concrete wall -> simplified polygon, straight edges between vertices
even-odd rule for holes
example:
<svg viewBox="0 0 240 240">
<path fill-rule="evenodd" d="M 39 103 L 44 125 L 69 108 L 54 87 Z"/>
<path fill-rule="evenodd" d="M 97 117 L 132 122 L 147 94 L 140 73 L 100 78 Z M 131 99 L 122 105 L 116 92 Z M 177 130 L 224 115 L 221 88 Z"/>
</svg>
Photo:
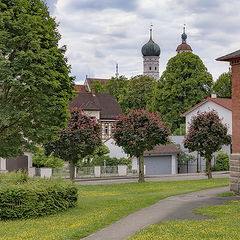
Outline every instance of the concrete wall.
<svg viewBox="0 0 240 240">
<path fill-rule="evenodd" d="M 188 131 L 189 125 L 191 121 L 192 116 L 198 115 L 197 114 L 198 111 L 202 112 L 214 110 L 218 113 L 219 117 L 221 118 L 223 123 L 228 125 L 228 134 L 232 135 L 232 111 L 229 110 L 211 101 L 207 101 L 186 115 L 186 132 Z"/>
</svg>

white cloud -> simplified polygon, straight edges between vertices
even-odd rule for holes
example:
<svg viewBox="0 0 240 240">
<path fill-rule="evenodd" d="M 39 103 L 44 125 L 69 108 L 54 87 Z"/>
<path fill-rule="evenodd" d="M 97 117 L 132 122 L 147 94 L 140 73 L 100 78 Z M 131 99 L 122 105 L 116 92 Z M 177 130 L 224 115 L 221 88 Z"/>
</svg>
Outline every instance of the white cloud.
<svg viewBox="0 0 240 240">
<path fill-rule="evenodd" d="M 72 73 L 77 76 L 77 81 L 83 80 L 86 74 L 92 77 L 110 77 L 114 75 L 115 71 L 115 64 L 119 63 L 120 73 L 128 77 L 142 73 L 142 62 L 141 49 L 142 45 L 148 41 L 149 35 L 149 27 L 152 22 L 154 26 L 153 39 L 159 44 L 161 49 L 160 66 L 161 71 L 164 71 L 168 60 L 176 54 L 176 46 L 181 43 L 182 26 L 185 22 L 187 26 L 188 42 L 192 47 L 194 53 L 200 56 L 206 66 L 213 75 L 215 79 L 223 72 L 228 70 L 228 64 L 214 61 L 216 58 L 232 51 L 238 50 L 239 46 L 238 44 L 240 36 L 239 28 L 240 16 L 237 11 L 240 7 L 240 1 L 236 0 L 222 1 L 224 0 L 198 0 L 194 1 L 184 0 L 137 0 L 131 1 L 111 0 L 105 0 L 101 1 L 97 0 L 55 0 L 55 7 L 52 13 L 60 23 L 59 31 L 62 35 L 61 44 L 66 44 L 68 48 L 67 56 L 72 67 Z"/>
</svg>

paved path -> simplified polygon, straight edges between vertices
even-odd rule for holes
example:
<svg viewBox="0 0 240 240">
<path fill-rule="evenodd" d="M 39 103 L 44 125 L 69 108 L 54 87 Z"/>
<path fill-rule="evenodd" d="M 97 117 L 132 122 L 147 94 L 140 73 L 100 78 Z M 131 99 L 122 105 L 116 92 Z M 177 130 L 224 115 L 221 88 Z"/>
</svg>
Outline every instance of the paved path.
<svg viewBox="0 0 240 240">
<path fill-rule="evenodd" d="M 163 175 L 148 177 L 145 178 L 145 181 L 169 181 L 188 180 L 207 179 L 207 176 L 203 173 L 191 173 L 187 174 L 183 174 L 167 175 Z M 110 178 L 106 179 L 97 178 L 99 179 L 93 178 L 95 179 L 78 179 L 77 178 L 76 183 L 80 185 L 92 185 L 111 184 L 122 183 L 137 182 L 139 178 L 114 178 L 108 177 Z M 213 178 L 229 178 L 229 173 L 227 172 L 213 172 Z"/>
<path fill-rule="evenodd" d="M 240 196 L 234 197 L 219 197 L 218 194 L 229 191 L 229 187 L 222 187 L 220 188 L 215 188 L 182 195 L 178 195 L 166 198 L 149 207 L 143 209 L 127 216 L 128 217 L 123 218 L 111 225 L 83 239 L 86 240 L 123 240 L 128 237 L 133 235 L 141 229 L 151 224 L 155 224 L 161 221 L 167 221 L 177 219 L 203 219 L 208 217 L 192 213 L 192 210 L 202 206 L 211 205 L 216 205 L 221 204 L 232 199 L 239 199 L 240 201 Z"/>
</svg>

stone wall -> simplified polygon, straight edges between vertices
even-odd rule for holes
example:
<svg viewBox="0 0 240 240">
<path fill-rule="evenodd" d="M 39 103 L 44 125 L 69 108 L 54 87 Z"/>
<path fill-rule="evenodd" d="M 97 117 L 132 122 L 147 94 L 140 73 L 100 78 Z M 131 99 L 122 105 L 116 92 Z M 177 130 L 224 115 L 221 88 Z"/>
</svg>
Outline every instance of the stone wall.
<svg viewBox="0 0 240 240">
<path fill-rule="evenodd" d="M 240 154 L 231 154 L 230 157 L 230 190 L 235 192 L 240 193 Z"/>
</svg>

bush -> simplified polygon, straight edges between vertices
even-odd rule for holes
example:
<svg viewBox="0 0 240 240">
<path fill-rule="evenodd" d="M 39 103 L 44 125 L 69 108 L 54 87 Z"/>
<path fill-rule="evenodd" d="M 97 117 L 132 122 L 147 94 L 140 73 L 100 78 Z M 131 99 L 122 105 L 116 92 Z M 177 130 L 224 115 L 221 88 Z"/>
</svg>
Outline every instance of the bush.
<svg viewBox="0 0 240 240">
<path fill-rule="evenodd" d="M 76 206 L 78 193 L 77 192 L 77 188 L 72 182 L 60 179 L 44 179 L 36 178 L 32 179 L 27 177 L 26 174 L 20 172 L 16 174 L 12 173 L 8 174 L 0 174 L 0 219 L 4 220 L 7 219 L 20 219 L 36 217 L 53 214 L 63 210 Z"/>
<path fill-rule="evenodd" d="M 215 167 L 213 167 L 213 170 L 218 171 L 228 171 L 229 169 L 229 156 L 226 152 L 220 151 L 216 157 L 216 160 Z"/>
<path fill-rule="evenodd" d="M 33 166 L 39 168 L 43 167 L 54 168 L 62 168 L 64 163 L 65 162 L 61 159 L 53 156 L 53 154 L 51 154 L 48 156 L 46 156 L 44 150 L 42 148 L 38 148 L 34 153 L 33 158 Z"/>
</svg>

